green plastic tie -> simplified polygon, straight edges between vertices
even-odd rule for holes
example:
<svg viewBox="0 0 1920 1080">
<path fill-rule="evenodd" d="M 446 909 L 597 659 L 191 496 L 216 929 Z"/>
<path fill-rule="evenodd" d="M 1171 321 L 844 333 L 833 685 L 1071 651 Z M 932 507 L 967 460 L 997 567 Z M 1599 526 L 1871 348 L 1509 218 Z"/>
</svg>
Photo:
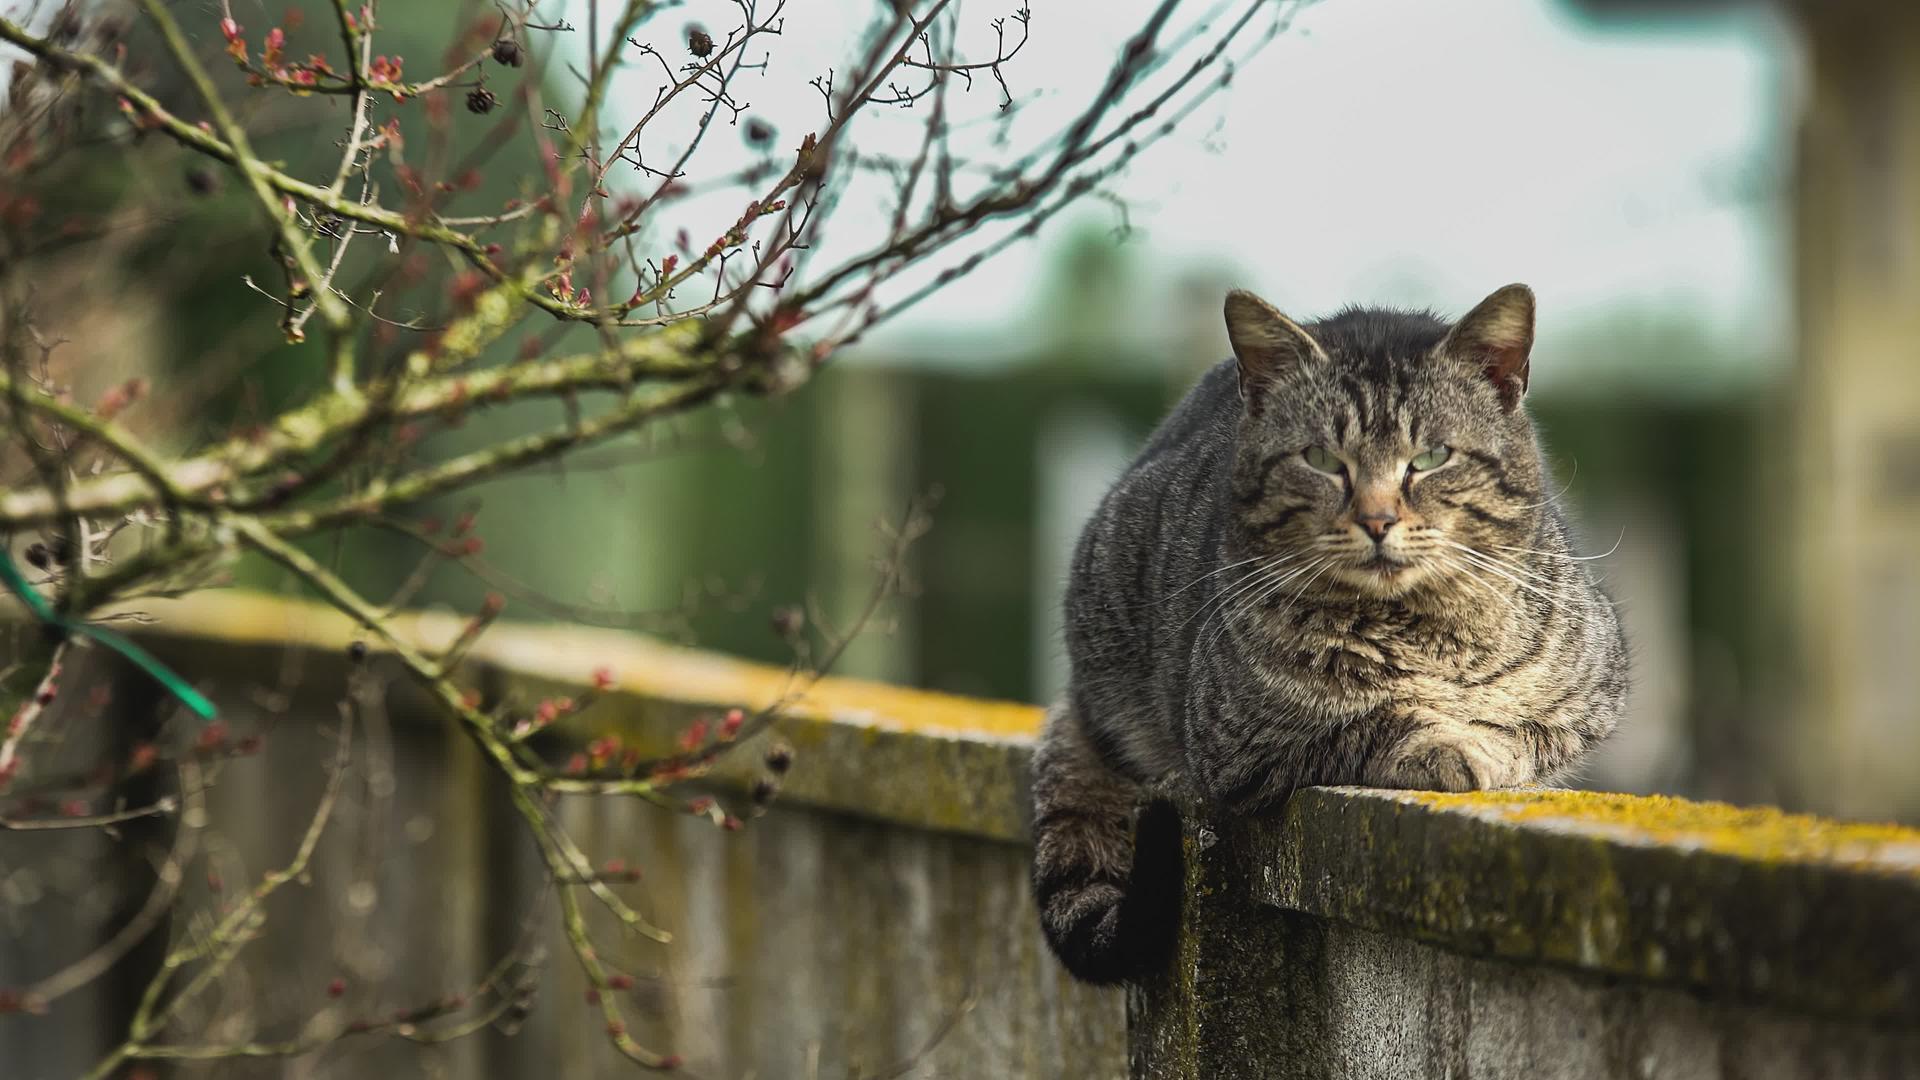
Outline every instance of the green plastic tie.
<svg viewBox="0 0 1920 1080">
<path fill-rule="evenodd" d="M 57 612 L 25 578 L 4 545 L 0 545 L 0 579 L 41 623 L 55 627 L 67 634 L 84 636 L 116 652 L 149 674 L 183 704 L 206 720 L 214 720 L 218 711 L 213 703 L 168 667 L 140 646 L 116 631 L 69 618 Z"/>
</svg>

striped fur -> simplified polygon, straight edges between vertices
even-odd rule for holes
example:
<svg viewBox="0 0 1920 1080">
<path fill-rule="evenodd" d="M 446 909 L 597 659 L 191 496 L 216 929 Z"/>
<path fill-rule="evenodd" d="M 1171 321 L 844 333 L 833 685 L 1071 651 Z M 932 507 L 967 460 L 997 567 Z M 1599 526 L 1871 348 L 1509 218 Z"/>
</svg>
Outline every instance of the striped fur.
<svg viewBox="0 0 1920 1080">
<path fill-rule="evenodd" d="M 1226 314 L 1237 357 L 1212 369 L 1172 412 L 1087 525 L 1076 551 L 1065 607 L 1072 678 L 1066 699 L 1051 711 L 1034 764 L 1034 889 L 1047 939 L 1070 972 L 1092 982 L 1127 980 L 1159 961 L 1170 900 L 1137 887 L 1142 807 L 1149 791 L 1173 791 L 1237 813 L 1272 805 L 1300 785 L 1346 783 L 1456 791 L 1554 782 L 1614 728 L 1626 698 L 1627 654 L 1616 613 L 1574 553 L 1523 399 L 1532 340 L 1533 294 L 1510 285 L 1451 327 L 1428 314 L 1355 309 L 1300 327 L 1247 293 L 1230 296 Z M 1409 466 L 1433 448 L 1446 448 L 1445 462 L 1424 470 Z"/>
</svg>

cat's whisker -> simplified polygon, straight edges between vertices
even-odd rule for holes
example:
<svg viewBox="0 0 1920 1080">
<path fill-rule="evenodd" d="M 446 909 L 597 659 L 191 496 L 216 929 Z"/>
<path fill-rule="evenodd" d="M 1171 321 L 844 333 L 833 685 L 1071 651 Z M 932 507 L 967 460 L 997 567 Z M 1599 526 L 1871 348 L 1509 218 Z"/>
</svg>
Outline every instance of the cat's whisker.
<svg viewBox="0 0 1920 1080">
<path fill-rule="evenodd" d="M 1560 603 L 1560 599 L 1499 569 L 1479 564 L 1480 570 L 1511 583 L 1516 592 L 1510 595 L 1524 594 L 1539 598 L 1550 604 Z"/>
<path fill-rule="evenodd" d="M 1207 609 L 1220 601 L 1221 597 L 1253 582 L 1274 571 L 1278 564 L 1262 562 L 1261 564 L 1243 572 L 1223 585 L 1220 593 L 1206 599 L 1195 612 L 1191 614 L 1180 624 L 1182 628 L 1193 619 L 1203 614 Z M 1171 600 L 1170 595 L 1159 602 Z"/>
<path fill-rule="evenodd" d="M 1327 557 L 1276 583 L 1251 602 L 1253 604 L 1263 603 L 1268 597 L 1302 574 L 1310 570 L 1312 574 L 1297 588 L 1281 610 L 1282 615 L 1291 611 L 1293 607 L 1305 594 L 1308 589 L 1329 569 L 1339 561 L 1336 557 Z M 1231 625 L 1231 616 L 1214 633 L 1215 639 Z M 1211 648 L 1212 637 L 1202 648 Z"/>
<path fill-rule="evenodd" d="M 1338 562 L 1337 557 L 1326 557 L 1315 563 L 1302 568 L 1299 573 L 1279 582 L 1254 603 L 1260 603 L 1292 581 L 1300 579 L 1304 575 L 1308 575 L 1294 593 L 1295 600 L 1322 574 Z"/>
<path fill-rule="evenodd" d="M 1516 508 L 1520 510 L 1533 510 L 1554 504 L 1571 490 L 1578 473 L 1578 459 L 1574 457 L 1566 484 L 1554 495 L 1537 503 L 1524 505 Z"/>
<path fill-rule="evenodd" d="M 1505 578 L 1521 588 L 1544 597 L 1557 597 L 1559 593 L 1557 583 L 1541 578 L 1526 570 L 1473 549 L 1463 548 L 1459 554 L 1475 566 Z"/>
<path fill-rule="evenodd" d="M 1548 588 L 1556 588 L 1566 584 L 1542 573 L 1522 566 L 1512 560 L 1499 557 L 1471 546 L 1448 540 L 1447 544 L 1468 556 L 1484 563 L 1494 565 Z"/>
<path fill-rule="evenodd" d="M 1230 602 L 1233 598 L 1261 585 L 1283 570 L 1293 560 L 1284 558 L 1264 564 L 1223 588 L 1219 594 L 1210 598 L 1176 628 L 1176 632 L 1212 609 L 1216 611 Z M 1203 621 L 1202 630 L 1207 625 Z"/>
<path fill-rule="evenodd" d="M 1614 544 L 1606 552 L 1585 556 L 1505 545 L 1494 545 L 1503 550 L 1525 554 L 1562 559 L 1566 561 L 1577 562 L 1594 561 L 1606 558 L 1617 552 L 1623 542 L 1625 529 L 1624 525 Z"/>
<path fill-rule="evenodd" d="M 1530 571 L 1465 544 L 1448 540 L 1448 545 L 1455 553 L 1455 557 L 1460 558 L 1477 567 L 1502 574 L 1518 585 L 1530 584 L 1543 587 L 1552 584 Z"/>
<path fill-rule="evenodd" d="M 1446 553 L 1436 553 L 1441 564 L 1449 570 L 1458 574 L 1468 583 L 1506 606 L 1510 613 L 1517 615 L 1523 614 L 1517 603 L 1509 596 L 1503 593 L 1486 581 L 1462 560 L 1457 559 Z"/>
<path fill-rule="evenodd" d="M 1241 614 L 1256 607 L 1267 598 L 1304 574 L 1314 570 L 1316 576 L 1335 561 L 1332 557 L 1324 557 L 1271 583 L 1256 595 L 1244 599 L 1223 617 L 1220 624 L 1202 646 L 1203 650 L 1211 648 L 1214 641 L 1233 624 L 1234 620 Z M 1302 586 L 1302 590 L 1311 583 L 1311 578 Z"/>
<path fill-rule="evenodd" d="M 1582 598 L 1579 594 L 1542 586 L 1526 580 L 1521 576 L 1534 577 L 1530 573 L 1496 559 L 1465 545 L 1455 544 L 1462 554 L 1476 566 L 1507 580 L 1520 589 L 1555 603 L 1574 605 Z"/>
<path fill-rule="evenodd" d="M 1307 589 L 1311 587 L 1326 571 L 1332 567 L 1337 560 L 1328 559 L 1319 569 L 1298 588 L 1290 599 L 1283 611 L 1291 611 L 1293 607 L 1305 594 Z"/>
<path fill-rule="evenodd" d="M 1511 598 L 1501 593 L 1486 582 L 1473 570 L 1456 560 L 1447 559 L 1445 563 L 1450 571 L 1460 576 L 1462 581 L 1476 590 L 1485 594 L 1508 608 L 1510 612 L 1518 612 L 1518 607 Z"/>
<path fill-rule="evenodd" d="M 1285 574 L 1269 578 L 1256 590 L 1247 590 L 1240 593 L 1229 603 L 1216 610 L 1213 616 L 1201 627 L 1201 633 L 1205 633 L 1215 617 L 1220 620 L 1220 624 L 1207 639 L 1202 648 L 1210 648 L 1214 640 L 1242 614 L 1288 583 L 1328 561 L 1325 557 Z"/>
<path fill-rule="evenodd" d="M 1277 559 L 1281 562 L 1291 561 L 1296 556 L 1277 556 L 1263 554 L 1228 564 L 1204 574 L 1178 589 L 1161 598 L 1157 603 L 1163 603 L 1183 593 L 1204 581 L 1226 571 L 1250 564 L 1267 560 Z"/>
<path fill-rule="evenodd" d="M 1287 573 L 1270 576 L 1251 589 L 1239 590 L 1224 604 L 1217 608 L 1207 622 L 1202 625 L 1200 632 L 1204 633 L 1215 618 L 1220 618 L 1223 628 L 1261 597 L 1293 580 L 1324 562 L 1324 558 L 1294 569 Z"/>
</svg>

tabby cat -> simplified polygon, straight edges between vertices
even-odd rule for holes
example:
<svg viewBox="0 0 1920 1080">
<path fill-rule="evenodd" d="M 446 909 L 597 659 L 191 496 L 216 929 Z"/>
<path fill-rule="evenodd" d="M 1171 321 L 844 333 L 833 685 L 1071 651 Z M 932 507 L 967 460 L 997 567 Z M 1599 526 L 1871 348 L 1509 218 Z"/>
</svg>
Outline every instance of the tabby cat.
<svg viewBox="0 0 1920 1080">
<path fill-rule="evenodd" d="M 1213 367 L 1165 420 L 1086 526 L 1075 552 L 1065 606 L 1071 686 L 1049 714 L 1033 766 L 1034 890 L 1049 944 L 1074 976 L 1098 983 L 1137 978 L 1157 960 L 1145 943 L 1164 914 L 1145 873 L 1134 888 L 1136 831 L 1145 834 L 1144 803 L 1171 793 L 1235 814 L 1273 806 L 1300 785 L 1345 784 L 1454 791 L 1550 783 L 1614 729 L 1627 693 L 1627 653 L 1616 612 L 1574 552 L 1524 400 L 1533 338 L 1534 294 L 1523 284 L 1499 289 L 1452 326 L 1427 313 L 1352 308 L 1302 327 L 1247 291 L 1229 293 L 1224 311 L 1235 358 Z"/>
</svg>

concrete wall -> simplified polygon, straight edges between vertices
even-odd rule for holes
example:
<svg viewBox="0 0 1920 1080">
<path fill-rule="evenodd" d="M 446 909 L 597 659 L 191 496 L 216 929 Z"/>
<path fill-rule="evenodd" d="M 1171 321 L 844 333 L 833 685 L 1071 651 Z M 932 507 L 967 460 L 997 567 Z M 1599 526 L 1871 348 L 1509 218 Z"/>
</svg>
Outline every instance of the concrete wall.
<svg viewBox="0 0 1920 1080">
<path fill-rule="evenodd" d="M 1920 833 L 1665 800 L 1585 795 L 1434 796 L 1334 789 L 1305 792 L 1273 820 L 1210 822 L 1186 813 L 1171 870 L 1185 881 L 1176 963 L 1159 981 L 1124 993 L 1074 986 L 1044 952 L 1027 898 L 1023 806 L 1035 709 L 831 680 L 790 701 L 777 735 L 797 752 L 782 798 L 738 834 L 634 800 L 567 799 L 555 811 L 596 859 L 619 858 L 644 872 L 628 897 L 675 939 L 664 946 L 599 931 L 638 976 L 628 1012 L 643 1043 L 682 1054 L 699 1077 L 1664 1077 L 1916 1076 L 1920 1065 Z M 467 1039 L 425 1044 L 390 1036 L 348 1037 L 298 1061 L 299 1075 L 587 1076 L 625 1074 L 608 1047 L 544 890 L 523 826 L 475 755 L 378 656 L 360 690 L 354 770 L 307 882 L 274 897 L 265 927 L 206 1011 L 185 1015 L 175 1039 L 283 1039 L 470 990 L 527 934 L 544 949 L 499 982 L 540 987 L 520 1016 L 504 1012 Z M 320 609 L 231 596 L 152 607 L 163 619 L 147 640 L 220 698 L 237 732 L 264 734 L 262 754 L 228 763 L 208 807 L 207 853 L 176 905 L 170 933 L 182 941 L 236 888 L 285 859 L 318 794 L 347 681 L 348 624 Z M 609 733 L 649 753 L 670 748 L 693 716 L 781 699 L 793 688 L 783 673 L 610 633 L 498 625 L 484 640 L 467 675 L 492 699 L 532 702 L 612 668 L 618 686 L 546 750 L 559 755 Z M 0 988 L 29 984 L 103 934 L 139 882 L 105 888 L 99 868 L 139 857 L 89 837 L 65 847 L 0 831 Z M 44 1015 L 0 1015 L 0 1056 L 6 1077 L 78 1075 L 153 962 L 131 957 L 97 995 L 61 999 Z M 717 776 L 723 796 L 760 775 L 766 735 L 735 753 Z M 279 1076 L 288 1064 L 271 1059 L 180 1068 L 182 1075 Z M 411 629 L 428 641 L 452 628 L 423 617 Z"/>
<path fill-rule="evenodd" d="M 1920 1077 L 1920 833 L 1895 827 L 1859 825 L 1679 800 L 1555 792 L 1440 795 L 1323 788 L 1303 792 L 1275 819 L 1213 822 L 1188 814 L 1179 855 L 1187 899 L 1171 970 L 1130 995 L 1132 1075 L 1157 1080 L 1215 1077 L 1737 1078 Z"/>
<path fill-rule="evenodd" d="M 643 879 L 618 891 L 675 940 L 660 946 L 594 921 L 595 941 L 637 979 L 626 1010 L 641 1044 L 684 1056 L 688 1076 L 845 1080 L 901 1075 L 1117 1079 L 1125 1074 L 1124 997 L 1075 985 L 1047 956 L 1030 904 L 1023 822 L 1030 708 L 834 682 L 796 705 L 777 736 L 796 750 L 783 798 L 737 833 L 635 799 L 564 800 L 556 814 L 597 862 L 619 858 Z M 275 895 L 260 933 L 206 1009 L 187 1012 L 169 1042 L 283 1041 L 466 993 L 472 1005 L 416 1025 L 424 1035 L 479 1015 L 489 996 L 473 990 L 527 932 L 541 945 L 542 961 L 506 981 L 539 980 L 526 1014 L 443 1044 L 353 1035 L 298 1059 L 299 1075 L 330 1077 L 441 1075 L 472 1079 L 630 1075 L 635 1069 L 612 1051 L 562 930 L 526 829 L 469 743 L 442 724 L 394 665 L 376 655 L 359 701 L 353 769 L 305 884 Z M 195 933 L 230 894 L 286 860 L 318 800 L 348 684 L 348 625 L 318 609 L 229 597 L 225 603 L 174 605 L 147 643 L 217 699 L 236 737 L 264 733 L 260 755 L 227 762 L 209 798 L 202 851 L 176 906 L 174 941 Z M 778 699 L 791 685 L 783 673 L 610 634 L 495 628 L 468 674 L 490 696 L 530 703 L 552 693 L 579 694 L 598 666 L 622 673 L 622 685 L 543 751 L 561 756 L 607 733 L 654 754 L 669 751 L 694 717 Z M 95 834 L 0 834 L 0 990 L 32 983 L 104 939 L 127 898 L 97 888 L 115 852 Z M 105 1050 L 116 1012 L 151 974 L 151 956 L 37 1016 L 0 1012 L 0 1078 L 77 1077 Z M 766 734 L 740 748 L 720 772 L 720 794 L 744 813 L 740 784 L 763 771 Z M 182 1076 L 285 1076 L 284 1060 L 175 1065 Z M 415 628 L 429 639 L 444 629 L 425 618 Z"/>
</svg>

